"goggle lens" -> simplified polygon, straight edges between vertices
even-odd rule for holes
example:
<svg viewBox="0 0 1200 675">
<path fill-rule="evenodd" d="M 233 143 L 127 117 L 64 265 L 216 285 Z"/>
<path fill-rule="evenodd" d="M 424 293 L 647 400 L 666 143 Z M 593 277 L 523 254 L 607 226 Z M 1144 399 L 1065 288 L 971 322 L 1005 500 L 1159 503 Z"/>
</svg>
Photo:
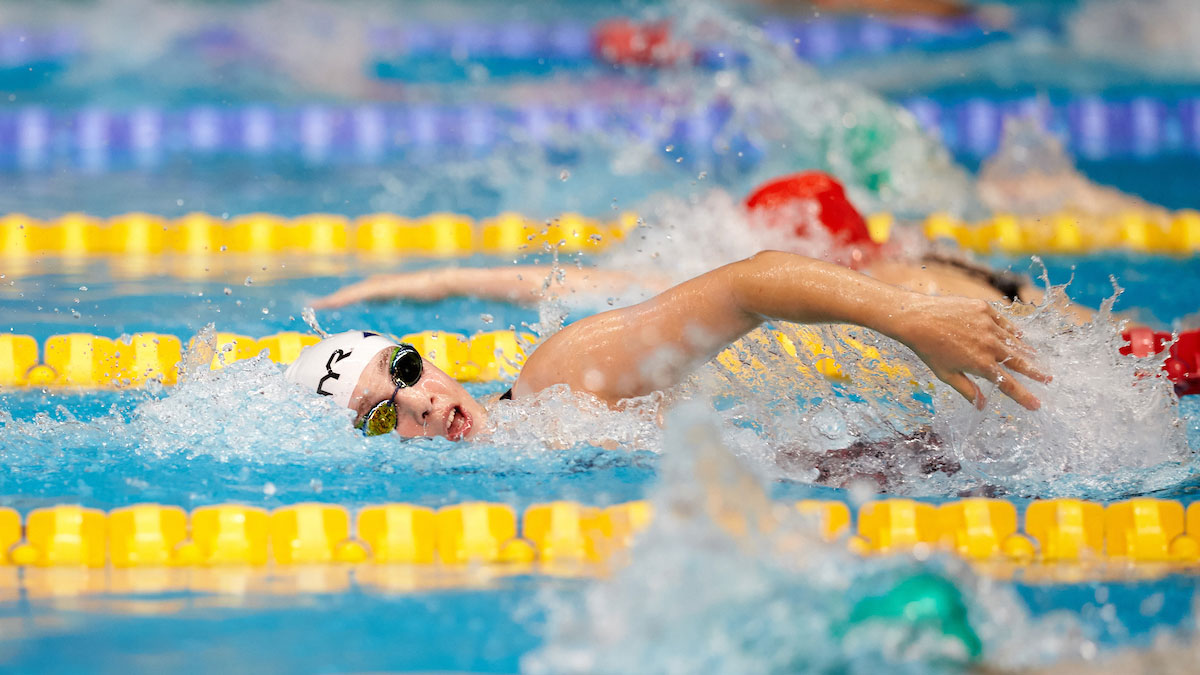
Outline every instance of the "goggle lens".
<svg viewBox="0 0 1200 675">
<path fill-rule="evenodd" d="M 366 415 L 360 424 L 361 428 L 366 436 L 373 436 L 391 433 L 396 429 L 398 422 L 398 413 L 394 404 L 389 400 L 376 404 Z"/>
<path fill-rule="evenodd" d="M 396 349 L 391 359 L 389 370 L 394 383 L 399 387 L 413 387 L 418 383 L 423 373 L 423 360 L 416 348 L 408 344 L 401 344 Z"/>
</svg>

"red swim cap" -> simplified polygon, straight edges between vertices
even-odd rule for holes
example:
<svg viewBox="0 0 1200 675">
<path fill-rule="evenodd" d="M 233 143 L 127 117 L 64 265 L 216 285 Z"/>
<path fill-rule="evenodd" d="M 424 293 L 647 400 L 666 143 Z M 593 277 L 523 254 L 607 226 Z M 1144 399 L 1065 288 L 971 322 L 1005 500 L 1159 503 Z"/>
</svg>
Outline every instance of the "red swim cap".
<svg viewBox="0 0 1200 675">
<path fill-rule="evenodd" d="M 864 218 L 847 199 L 843 186 L 827 173 L 816 171 L 806 171 L 777 178 L 760 186 L 747 197 L 746 206 L 751 212 L 766 211 L 775 211 L 802 200 L 816 201 L 819 206 L 818 216 L 821 222 L 839 244 L 873 251 L 879 246 L 872 240 Z M 773 227 L 792 225 L 798 237 L 806 236 L 806 222 L 790 222 L 768 218 L 766 222 Z"/>
<path fill-rule="evenodd" d="M 668 24 L 664 22 L 639 24 L 626 19 L 614 19 L 599 24 L 592 35 L 594 53 L 608 63 L 630 66 L 645 66 L 668 65 L 685 60 L 691 51 L 685 44 L 672 38 Z"/>
<path fill-rule="evenodd" d="M 1177 396 L 1200 395 L 1200 328 L 1179 333 L 1178 339 L 1170 346 L 1170 351 L 1162 368 L 1173 383 Z M 1141 357 L 1161 353 L 1173 337 L 1172 333 L 1156 331 L 1146 327 L 1135 327 L 1124 331 L 1122 337 L 1129 342 L 1119 349 L 1119 353 Z"/>
</svg>

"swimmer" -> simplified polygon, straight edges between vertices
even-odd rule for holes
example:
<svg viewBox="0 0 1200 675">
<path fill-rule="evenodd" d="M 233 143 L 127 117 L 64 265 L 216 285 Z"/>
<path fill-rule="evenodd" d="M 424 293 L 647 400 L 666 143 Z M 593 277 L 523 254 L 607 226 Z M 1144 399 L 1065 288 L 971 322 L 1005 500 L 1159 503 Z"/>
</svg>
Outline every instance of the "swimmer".
<svg viewBox="0 0 1200 675">
<path fill-rule="evenodd" d="M 805 204 L 817 205 L 816 221 L 832 235 L 834 245 L 826 259 L 845 264 L 883 282 L 928 295 L 952 295 L 995 302 L 1041 305 L 1045 299 L 1044 291 L 1027 278 L 1010 272 L 993 270 L 972 261 L 959 252 L 937 250 L 913 260 L 887 259 L 883 248 L 872 241 L 864 218 L 848 200 L 842 187 L 832 176 L 818 171 L 809 171 L 774 179 L 757 188 L 745 201 L 749 221 L 755 226 L 793 231 L 798 242 L 808 238 L 807 219 L 800 217 Z M 610 296 L 637 289 L 660 293 L 672 285 L 667 276 L 588 267 L 557 274 L 551 266 L 527 265 L 490 268 L 445 268 L 409 273 L 376 275 L 312 302 L 315 309 L 330 309 L 364 301 L 394 299 L 433 301 L 455 296 L 466 296 L 533 305 L 552 293 Z M 1064 301 L 1061 306 L 1081 324 L 1092 320 L 1091 311 Z"/>
<path fill-rule="evenodd" d="M 528 358 L 511 389 L 500 398 L 525 399 L 558 384 L 589 395 L 610 406 L 672 387 L 736 340 L 767 321 L 853 324 L 873 330 L 903 343 L 928 365 L 933 374 L 982 409 L 984 397 L 973 376 L 989 381 L 1022 406 L 1035 411 L 1041 403 L 1014 374 L 1045 383 L 1051 378 L 1034 364 L 1034 355 L 1013 325 L 986 301 L 952 295 L 932 296 L 880 281 L 843 266 L 778 251 L 766 251 L 673 286 L 645 302 L 596 314 L 569 325 L 542 343 Z M 287 378 L 311 393 L 331 396 L 337 404 L 356 411 L 356 425 L 369 435 L 395 432 L 408 437 L 444 437 L 455 441 L 473 438 L 487 428 L 486 408 L 453 379 L 420 355 L 414 348 L 369 332 L 353 331 L 336 335 L 305 349 L 287 371 Z"/>
</svg>

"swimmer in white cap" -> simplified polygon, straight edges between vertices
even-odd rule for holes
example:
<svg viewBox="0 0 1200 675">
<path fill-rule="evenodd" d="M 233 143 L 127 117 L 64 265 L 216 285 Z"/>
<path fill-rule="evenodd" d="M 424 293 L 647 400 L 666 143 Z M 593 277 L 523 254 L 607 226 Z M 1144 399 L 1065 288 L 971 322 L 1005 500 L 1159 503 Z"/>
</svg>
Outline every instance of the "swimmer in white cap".
<svg viewBox="0 0 1200 675">
<path fill-rule="evenodd" d="M 422 357 L 414 347 L 365 331 L 349 331 L 329 337 L 305 349 L 286 371 L 287 379 L 303 386 L 311 392 L 332 397 L 337 404 L 357 411 L 356 425 L 369 436 L 395 431 L 406 437 L 426 437 L 443 436 L 454 441 L 470 437 L 481 427 L 486 416 L 483 407 L 471 397 L 459 383 Z"/>
<path fill-rule="evenodd" d="M 987 301 L 951 296 L 930 296 L 885 283 L 845 267 L 787 253 L 766 251 L 679 284 L 638 305 L 596 314 L 569 325 L 542 343 L 528 358 L 507 397 L 524 398 L 561 383 L 611 405 L 666 388 L 682 381 L 692 370 L 765 321 L 774 319 L 802 323 L 846 323 L 873 329 L 906 345 L 929 366 L 933 374 L 981 408 L 985 398 L 972 376 L 993 382 L 1000 391 L 1031 410 L 1041 405 L 1014 372 L 1042 383 L 1051 379 L 1034 364 L 1034 355 L 1011 324 Z M 311 392 L 328 396 L 358 413 L 357 423 L 368 435 L 396 431 L 405 436 L 443 436 L 455 441 L 472 437 L 486 426 L 486 411 L 461 385 L 424 359 L 414 349 L 371 333 L 356 331 L 336 335 L 304 350 L 288 371 L 288 378 Z"/>
</svg>

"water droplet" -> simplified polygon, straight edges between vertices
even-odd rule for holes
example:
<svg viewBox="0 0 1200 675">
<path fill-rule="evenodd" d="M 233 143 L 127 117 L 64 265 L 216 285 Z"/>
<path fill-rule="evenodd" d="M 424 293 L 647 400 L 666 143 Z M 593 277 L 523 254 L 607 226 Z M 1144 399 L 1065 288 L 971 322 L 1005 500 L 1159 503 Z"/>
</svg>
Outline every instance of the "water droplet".
<svg viewBox="0 0 1200 675">
<path fill-rule="evenodd" d="M 570 177 L 570 173 L 568 170 L 564 169 L 560 171 L 559 177 L 560 181 L 566 182 Z"/>
<path fill-rule="evenodd" d="M 220 252 L 224 252 L 228 250 L 228 248 L 226 245 L 222 245 L 219 249 Z"/>
<path fill-rule="evenodd" d="M 707 172 L 705 171 L 701 171 L 698 175 L 698 180 L 703 180 L 707 178 Z"/>
<path fill-rule="evenodd" d="M 176 201 L 176 205 L 179 206 L 183 206 L 184 202 L 184 200 L 182 199 L 177 199 Z"/>
<path fill-rule="evenodd" d="M 265 307 L 261 309 L 261 311 L 263 315 L 268 315 L 269 313 L 269 309 Z"/>
<path fill-rule="evenodd" d="M 484 313 L 480 315 L 481 321 L 486 324 L 491 324 L 494 320 L 494 316 L 488 313 Z"/>
<path fill-rule="evenodd" d="M 250 286 L 253 284 L 253 280 L 251 276 L 247 276 L 245 279 L 244 284 L 246 286 Z"/>
<path fill-rule="evenodd" d="M 224 294 L 228 296 L 232 295 L 232 289 L 229 287 L 225 287 L 223 290 Z"/>
<path fill-rule="evenodd" d="M 675 146 L 672 144 L 670 144 L 665 147 L 665 152 L 669 153 L 674 151 Z"/>
<path fill-rule="evenodd" d="M 272 482 L 268 482 L 263 485 L 263 494 L 269 497 L 275 495 L 277 490 L 275 484 Z"/>
<path fill-rule="evenodd" d="M 89 287 L 85 286 L 80 286 L 79 289 L 81 291 L 87 291 Z M 0 277 L 1 278 L 3 278 L 1 274 Z"/>
</svg>

